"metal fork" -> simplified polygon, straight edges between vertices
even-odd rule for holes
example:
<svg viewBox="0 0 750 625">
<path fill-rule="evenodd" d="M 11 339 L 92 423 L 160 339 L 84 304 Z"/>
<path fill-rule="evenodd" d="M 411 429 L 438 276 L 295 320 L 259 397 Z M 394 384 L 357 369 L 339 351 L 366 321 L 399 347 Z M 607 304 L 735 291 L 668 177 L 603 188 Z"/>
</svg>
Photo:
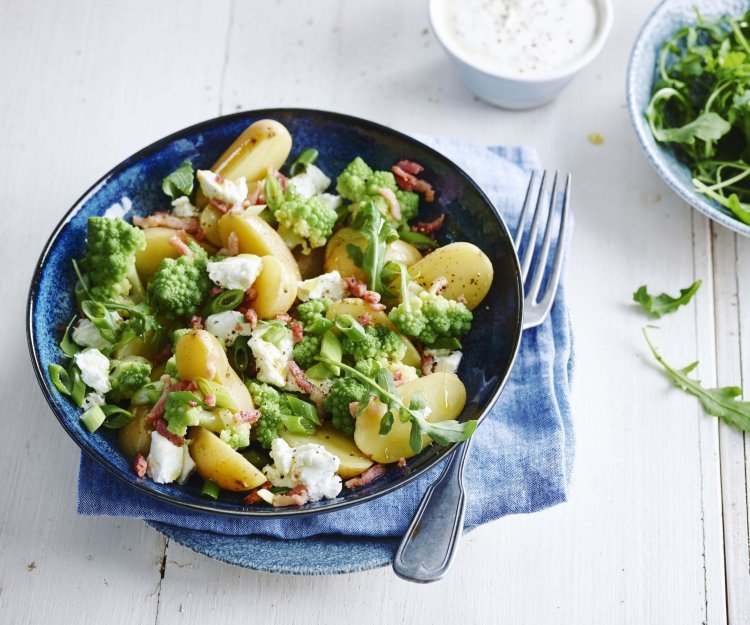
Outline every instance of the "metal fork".
<svg viewBox="0 0 750 625">
<path fill-rule="evenodd" d="M 425 583 L 440 580 L 450 567 L 463 531 L 466 500 L 464 484 L 464 470 L 472 439 L 457 445 L 448 464 L 438 479 L 428 488 L 394 557 L 393 568 L 398 576 L 409 581 Z M 558 226 L 554 226 L 555 209 L 558 204 L 560 174 L 545 171 L 537 185 L 537 171 L 532 174 L 526 194 L 514 241 L 517 252 L 523 251 L 521 245 L 526 237 L 521 266 L 522 283 L 526 284 L 534 260 L 534 267 L 529 286 L 524 296 L 523 330 L 541 325 L 551 309 L 559 282 L 563 263 L 563 251 L 569 225 L 571 176 L 566 174 Z M 554 234 L 558 242 L 552 266 L 547 270 L 547 261 Z M 543 217 L 547 220 L 544 237 L 538 250 L 536 244 Z M 536 205 L 528 236 L 524 237 L 526 224 L 532 205 Z M 539 300 L 545 274 L 547 278 L 544 292 Z M 548 193 L 549 180 L 552 176 L 552 191 Z"/>
</svg>

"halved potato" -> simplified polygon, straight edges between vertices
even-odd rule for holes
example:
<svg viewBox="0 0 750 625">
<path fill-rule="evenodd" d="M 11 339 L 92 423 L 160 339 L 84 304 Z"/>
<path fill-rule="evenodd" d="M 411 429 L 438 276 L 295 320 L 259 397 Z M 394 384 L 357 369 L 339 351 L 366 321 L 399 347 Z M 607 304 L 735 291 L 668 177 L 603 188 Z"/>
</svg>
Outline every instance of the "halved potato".
<svg viewBox="0 0 750 625">
<path fill-rule="evenodd" d="M 409 439 L 411 428 L 411 422 L 402 423 L 396 415 L 391 431 L 386 436 L 380 436 L 379 431 L 381 419 L 387 407 L 380 402 L 373 399 L 363 413 L 356 418 L 354 440 L 358 448 L 365 454 L 377 462 L 387 463 L 397 461 L 401 458 L 409 458 L 415 455 L 410 446 Z M 466 402 L 466 391 L 464 385 L 456 375 L 442 372 L 438 372 L 401 385 L 396 389 L 403 403 L 408 406 L 411 396 L 417 393 L 422 395 L 431 411 L 426 420 L 433 423 L 458 418 Z M 430 443 L 430 438 L 423 436 L 423 447 Z"/>
<path fill-rule="evenodd" d="M 175 347 L 175 360 L 180 379 L 190 381 L 200 377 L 217 382 L 226 388 L 232 396 L 236 403 L 239 411 L 253 411 L 254 405 L 251 396 L 246 386 L 229 364 L 225 351 L 215 336 L 205 330 L 192 330 L 180 338 Z"/>
<path fill-rule="evenodd" d="M 353 440 L 349 438 L 336 429 L 329 423 L 325 423 L 311 436 L 299 435 L 284 431 L 281 436 L 290 446 L 295 447 L 305 444 L 315 444 L 323 446 L 327 451 L 339 458 L 340 464 L 337 472 L 342 478 L 347 479 L 361 474 L 373 464 L 372 460 L 367 457 L 358 449 Z"/>
<path fill-rule="evenodd" d="M 223 489 L 231 491 L 247 491 L 259 486 L 267 481 L 265 475 L 255 467 L 244 457 L 213 433 L 202 427 L 193 427 L 188 430 L 188 436 L 191 441 L 189 448 L 189 452 L 196 465 L 196 470 L 202 477 L 214 481 Z"/>
<path fill-rule="evenodd" d="M 137 251 L 135 255 L 136 270 L 143 281 L 147 282 L 150 277 L 157 271 L 162 261 L 166 258 L 178 258 L 179 252 L 168 241 L 176 235 L 177 231 L 171 228 L 161 227 L 145 228 L 143 231 L 146 241 L 146 245 L 145 249 Z M 187 236 L 192 241 L 192 237 Z"/>
<path fill-rule="evenodd" d="M 369 308 L 364 300 L 357 298 L 347 298 L 332 303 L 326 314 L 327 318 L 333 320 L 339 315 L 344 314 L 348 314 L 356 319 L 366 314 L 370 316 L 373 322 L 377 325 L 383 325 L 393 331 L 398 331 L 396 327 L 384 311 L 375 311 Z M 402 339 L 407 347 L 406 353 L 403 359 L 403 363 L 415 367 L 421 367 L 421 357 L 418 351 L 410 339 L 402 335 Z"/>
<path fill-rule="evenodd" d="M 131 422 L 119 430 L 118 435 L 118 439 L 120 447 L 126 457 L 133 459 L 139 453 L 146 457 L 149 453 L 151 441 L 151 434 L 155 426 L 151 422 L 146 422 L 145 417 L 148 413 L 150 409 L 146 406 L 136 406 L 131 408 L 134 418 Z"/>
<path fill-rule="evenodd" d="M 273 228 L 261 218 L 248 212 L 242 213 L 227 213 L 218 221 L 219 234 L 223 244 L 226 245 L 229 237 L 232 232 L 236 233 L 239 241 L 239 253 L 250 253 L 259 256 L 274 256 L 285 265 L 294 277 L 296 282 L 301 281 L 301 273 L 293 255 L 284 241 Z"/>
<path fill-rule="evenodd" d="M 427 289 L 438 277 L 445 277 L 448 283 L 443 293 L 444 297 L 455 300 L 461 295 L 465 298 L 467 307 L 472 310 L 478 306 L 487 294 L 491 286 L 494 272 L 491 260 L 476 246 L 467 242 L 456 242 L 437 249 L 410 267 L 409 273 L 417 282 Z"/>
<path fill-rule="evenodd" d="M 297 292 L 297 276 L 291 272 L 277 257 L 268 255 L 262 257 L 262 269 L 254 284 L 257 294 L 254 307 L 259 317 L 263 319 L 270 319 L 278 314 L 288 312 L 295 300 Z"/>
</svg>

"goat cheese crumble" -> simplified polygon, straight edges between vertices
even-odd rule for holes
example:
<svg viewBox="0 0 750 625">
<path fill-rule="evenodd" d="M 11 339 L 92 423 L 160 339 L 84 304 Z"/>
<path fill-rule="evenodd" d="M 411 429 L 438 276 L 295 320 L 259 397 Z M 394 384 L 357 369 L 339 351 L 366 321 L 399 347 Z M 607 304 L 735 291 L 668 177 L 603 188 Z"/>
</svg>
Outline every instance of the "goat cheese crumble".
<svg viewBox="0 0 750 625">
<path fill-rule="evenodd" d="M 226 289 L 234 289 L 247 290 L 252 286 L 260 273 L 262 268 L 262 259 L 256 255 L 248 254 L 241 254 L 241 255 L 230 257 L 220 261 L 212 262 L 207 263 L 207 269 L 210 279 L 219 286 Z"/>
<path fill-rule="evenodd" d="M 331 180 L 323 171 L 314 165 L 309 164 L 303 173 L 294 176 L 289 180 L 289 184 L 294 187 L 298 195 L 304 199 L 308 199 L 321 194 L 330 186 Z"/>
<path fill-rule="evenodd" d="M 308 493 L 309 500 L 314 502 L 324 498 L 334 498 L 341 492 L 342 486 L 341 478 L 336 473 L 339 467 L 339 458 L 327 451 L 324 447 L 314 444 L 306 444 L 292 448 L 281 438 L 277 438 L 272 443 L 270 455 L 275 464 L 265 466 L 263 471 L 268 479 L 274 486 L 293 488 L 299 485 L 304 486 Z"/>
<path fill-rule="evenodd" d="M 151 444 L 149 454 L 147 460 L 147 474 L 157 483 L 165 484 L 173 482 L 181 476 L 183 470 L 184 458 L 184 453 L 183 448 L 174 444 L 169 440 L 154 430 L 151 435 Z"/>
<path fill-rule="evenodd" d="M 433 365 L 432 372 L 456 373 L 459 367 L 462 357 L 462 352 L 459 350 L 453 351 L 449 349 L 434 349 L 436 350 L 425 349 L 424 353 L 433 357 Z"/>
<path fill-rule="evenodd" d="M 288 365 L 292 357 L 294 343 L 291 334 L 278 341 L 278 345 L 265 340 L 261 337 L 267 329 L 258 327 L 253 333 L 248 343 L 256 363 L 258 380 L 282 388 L 287 385 Z"/>
<path fill-rule="evenodd" d="M 71 336 L 73 342 L 82 347 L 91 347 L 100 350 L 110 346 L 111 342 L 102 337 L 98 328 L 88 319 L 81 319 L 77 325 L 73 328 Z M 111 315 L 116 324 L 121 320 L 120 315 L 116 312 L 112 312 Z"/>
<path fill-rule="evenodd" d="M 245 200 L 248 194 L 248 188 L 245 176 L 241 177 L 234 181 L 229 180 L 209 170 L 198 170 L 196 174 L 198 180 L 202 191 L 207 198 L 217 200 L 226 204 L 231 207 Z"/>
<path fill-rule="evenodd" d="M 335 270 L 310 279 L 298 282 L 297 298 L 303 302 L 310 299 L 327 298 L 337 302 L 345 297 L 345 290 L 343 281 L 339 272 Z"/>
<path fill-rule="evenodd" d="M 97 393 L 104 394 L 111 390 L 111 385 L 109 380 L 110 360 L 96 348 L 88 348 L 74 355 L 75 362 L 81 372 L 81 378 L 86 385 L 91 388 Z"/>
<path fill-rule="evenodd" d="M 182 217 L 190 217 L 197 216 L 198 212 L 195 206 L 190 201 L 189 197 L 185 196 L 182 196 L 175 199 L 171 202 L 173 216 Z"/>
<path fill-rule="evenodd" d="M 245 318 L 241 313 L 234 311 L 226 311 L 208 316 L 204 323 L 205 329 L 212 334 L 226 346 L 231 346 L 239 336 L 248 336 L 252 334 L 253 330 L 251 324 L 247 323 Z"/>
</svg>

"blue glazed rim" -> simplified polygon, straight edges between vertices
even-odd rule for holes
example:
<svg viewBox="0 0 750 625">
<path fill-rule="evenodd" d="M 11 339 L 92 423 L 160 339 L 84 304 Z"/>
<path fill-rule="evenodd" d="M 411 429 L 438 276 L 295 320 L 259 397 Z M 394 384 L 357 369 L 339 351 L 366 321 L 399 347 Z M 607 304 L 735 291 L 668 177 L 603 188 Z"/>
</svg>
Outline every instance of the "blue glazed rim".
<svg viewBox="0 0 750 625">
<path fill-rule="evenodd" d="M 675 170 L 675 165 L 666 160 L 665 155 L 673 153 L 667 145 L 659 145 L 654 138 L 645 119 L 645 110 L 641 110 L 637 97 L 637 84 L 645 79 L 644 59 L 650 58 L 649 46 L 653 44 L 652 32 L 660 22 L 668 16 L 670 10 L 674 8 L 676 3 L 672 0 L 663 0 L 652 12 L 640 30 L 632 49 L 626 77 L 626 95 L 629 117 L 639 143 L 651 165 L 672 190 L 688 204 L 711 219 L 740 234 L 750 237 L 750 227 L 737 219 L 726 209 L 717 202 L 696 192 L 692 185 L 688 186 L 680 180 Z M 649 85 L 653 84 L 653 76 L 656 66 L 656 62 L 650 62 L 648 69 Z M 684 171 L 689 171 L 685 165 L 677 164 Z M 697 1 L 693 0 L 690 5 L 698 5 Z"/>
<path fill-rule="evenodd" d="M 434 456 L 409 473 L 403 473 L 398 480 L 352 499 L 328 502 L 324 505 L 303 508 L 270 510 L 236 509 L 221 507 L 208 502 L 189 501 L 149 488 L 147 482 L 133 480 L 119 471 L 92 445 L 80 437 L 66 418 L 52 390 L 39 356 L 34 334 L 34 318 L 40 280 L 49 256 L 54 249 L 65 226 L 104 185 L 107 180 L 148 156 L 187 134 L 206 131 L 216 127 L 245 119 L 292 115 L 322 116 L 366 130 L 382 133 L 415 146 L 447 165 L 473 190 L 494 216 L 507 241 L 512 242 L 511 234 L 502 217 L 482 190 L 462 168 L 433 148 L 405 134 L 377 123 L 341 113 L 301 108 L 272 108 L 238 112 L 209 119 L 179 130 L 148 145 L 127 158 L 111 169 L 92 185 L 72 206 L 61 219 L 46 242 L 33 274 L 27 302 L 26 321 L 27 342 L 37 380 L 48 404 L 65 431 L 87 455 L 113 475 L 138 491 L 163 502 L 186 509 L 233 517 L 270 519 L 317 514 L 339 510 L 375 499 L 403 487 L 434 467 L 455 450 L 456 443 L 434 451 Z M 523 285 L 518 257 L 511 243 L 508 250 L 513 265 L 512 270 L 517 306 L 513 320 L 512 346 L 504 373 L 498 376 L 496 387 L 482 409 L 478 411 L 477 419 L 481 422 L 497 401 L 508 379 L 518 354 L 522 331 L 523 307 Z"/>
</svg>

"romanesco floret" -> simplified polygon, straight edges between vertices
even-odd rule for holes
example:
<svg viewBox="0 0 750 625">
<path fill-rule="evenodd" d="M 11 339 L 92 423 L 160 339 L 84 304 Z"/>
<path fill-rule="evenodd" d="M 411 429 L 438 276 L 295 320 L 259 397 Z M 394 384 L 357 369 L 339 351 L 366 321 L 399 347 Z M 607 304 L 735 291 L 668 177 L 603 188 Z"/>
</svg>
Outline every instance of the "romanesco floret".
<svg viewBox="0 0 750 625">
<path fill-rule="evenodd" d="M 150 281 L 148 287 L 148 294 L 154 307 L 160 315 L 169 318 L 189 317 L 195 314 L 208 294 L 212 285 L 207 273 L 206 267 L 208 258 L 205 250 L 195 243 L 190 241 L 189 246 L 193 256 L 183 255 L 176 259 L 168 258 L 163 260 L 159 268 Z"/>
<path fill-rule="evenodd" d="M 320 350 L 321 340 L 319 337 L 312 335 L 304 335 L 302 340 L 294 345 L 293 352 L 293 358 L 297 365 L 303 369 L 308 369 L 317 363 L 316 358 L 319 354 Z"/>
<path fill-rule="evenodd" d="M 173 355 L 166 361 L 165 366 L 164 373 L 168 375 L 174 379 L 179 379 L 179 373 L 176 362 L 176 356 Z"/>
<path fill-rule="evenodd" d="M 337 178 L 336 191 L 342 197 L 351 201 L 359 201 L 366 194 L 366 179 L 373 173 L 371 169 L 362 158 L 356 157 L 352 162 L 348 164 L 344 170 Z"/>
<path fill-rule="evenodd" d="M 451 300 L 425 290 L 416 295 L 410 295 L 389 313 L 389 317 L 402 333 L 420 340 L 427 345 L 434 343 L 438 338 L 458 338 L 470 330 L 473 317 L 472 313 L 464 304 L 457 301 Z"/>
<path fill-rule="evenodd" d="M 82 263 L 89 276 L 91 294 L 98 299 L 107 299 L 120 301 L 129 296 L 134 301 L 143 300 L 143 288 L 135 268 L 135 252 L 145 248 L 146 240 L 143 231 L 119 218 L 91 217 L 88 221 L 88 229 L 85 253 Z"/>
<path fill-rule="evenodd" d="M 194 393 L 190 391 L 174 391 L 168 394 L 165 405 L 164 418 L 167 423 L 167 429 L 173 434 L 184 437 L 186 435 L 188 427 L 200 425 L 203 414 L 203 409 L 200 402 L 200 398 Z"/>
<path fill-rule="evenodd" d="M 354 432 L 355 421 L 351 414 L 349 406 L 353 402 L 363 402 L 369 399 L 370 393 L 366 386 L 354 378 L 338 378 L 334 383 L 329 394 L 323 402 L 323 408 L 330 413 L 333 426 L 351 437 Z"/>
<path fill-rule="evenodd" d="M 323 318 L 332 303 L 332 300 L 325 298 L 317 298 L 315 299 L 310 299 L 305 302 L 300 303 L 297 310 L 300 320 L 304 326 L 310 325 L 318 319 Z"/>
<path fill-rule="evenodd" d="M 406 351 L 406 345 L 398 334 L 381 325 L 379 326 L 365 328 L 365 337 L 357 337 L 362 340 L 356 340 L 347 336 L 342 337 L 342 348 L 344 353 L 349 355 L 356 361 L 382 358 L 392 361 L 398 361 L 402 359 Z"/>
<path fill-rule="evenodd" d="M 356 370 L 366 376 L 374 379 L 378 372 L 382 367 L 379 361 L 372 358 L 367 359 L 356 362 L 355 366 Z"/>
<path fill-rule="evenodd" d="M 227 428 L 222 430 L 219 435 L 220 439 L 228 444 L 234 449 L 240 449 L 250 445 L 250 434 L 251 428 L 249 423 L 236 423 Z"/>
<path fill-rule="evenodd" d="M 413 192 L 398 189 L 395 193 L 397 199 L 399 203 L 401 212 L 401 223 L 405 223 L 417 216 L 419 208 L 419 195 Z"/>
<path fill-rule="evenodd" d="M 136 391 L 150 382 L 150 376 L 152 368 L 151 364 L 147 359 L 137 356 L 128 356 L 114 363 L 114 368 L 109 375 L 111 390 L 107 396 L 113 401 L 118 401 L 131 398 Z"/>
<path fill-rule="evenodd" d="M 390 190 L 396 192 L 398 188 L 393 174 L 389 171 L 375 171 L 366 179 L 365 191 L 368 196 L 376 196 L 380 195 L 380 189 L 385 188 Z"/>
<path fill-rule="evenodd" d="M 308 199 L 293 196 L 291 199 L 286 200 L 276 212 L 275 216 L 279 224 L 279 233 L 291 249 L 301 244 L 303 253 L 309 253 L 310 249 L 324 246 L 331 234 L 338 217 L 337 211 L 316 196 Z"/>
<path fill-rule="evenodd" d="M 279 437 L 279 431 L 282 427 L 281 415 L 283 414 L 283 407 L 286 402 L 285 397 L 269 385 L 255 381 L 247 381 L 247 387 L 251 394 L 255 407 L 262 414 L 255 427 L 256 437 L 260 445 L 266 449 L 270 449 L 272 441 Z"/>
</svg>

